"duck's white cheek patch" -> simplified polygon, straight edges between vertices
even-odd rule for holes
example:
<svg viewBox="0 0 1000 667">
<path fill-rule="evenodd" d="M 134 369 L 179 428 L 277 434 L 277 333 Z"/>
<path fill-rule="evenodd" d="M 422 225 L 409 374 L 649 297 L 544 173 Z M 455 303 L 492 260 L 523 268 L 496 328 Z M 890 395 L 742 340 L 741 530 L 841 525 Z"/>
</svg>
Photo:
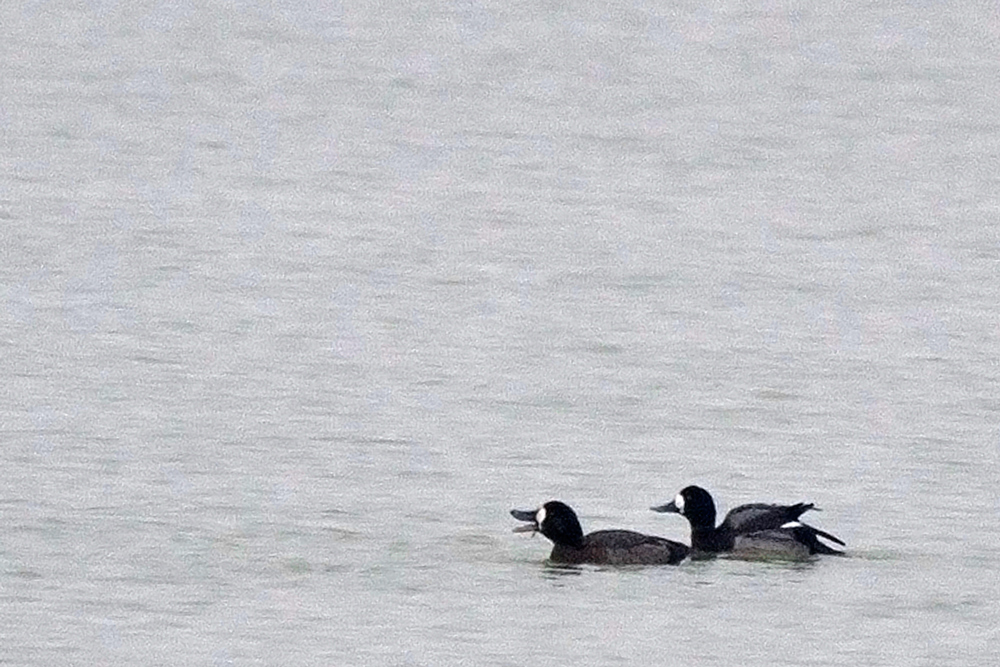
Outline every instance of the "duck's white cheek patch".
<svg viewBox="0 0 1000 667">
<path fill-rule="evenodd" d="M 792 528 L 801 527 L 804 525 L 803 524 L 797 521 L 793 521 L 785 523 L 780 527 L 784 529 L 787 528 Z"/>
<path fill-rule="evenodd" d="M 684 510 L 685 503 L 683 495 L 679 494 L 674 498 L 674 503 L 678 510 L 678 512 L 683 514 Z"/>
<path fill-rule="evenodd" d="M 540 529 L 546 517 L 546 511 L 544 507 L 542 507 L 536 512 L 535 521 Z"/>
</svg>

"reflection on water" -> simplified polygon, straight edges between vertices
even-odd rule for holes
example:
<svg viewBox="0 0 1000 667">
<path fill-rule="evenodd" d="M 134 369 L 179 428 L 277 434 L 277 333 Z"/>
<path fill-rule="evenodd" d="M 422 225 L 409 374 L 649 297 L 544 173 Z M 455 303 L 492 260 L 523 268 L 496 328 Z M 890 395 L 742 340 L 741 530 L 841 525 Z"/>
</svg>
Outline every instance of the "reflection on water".
<svg viewBox="0 0 1000 667">
<path fill-rule="evenodd" d="M 562 577 L 573 576 L 581 576 L 584 572 L 585 566 L 577 565 L 571 565 L 555 563 L 546 560 L 543 564 L 542 570 L 541 570 L 543 578 L 556 581 L 560 580 Z"/>
</svg>

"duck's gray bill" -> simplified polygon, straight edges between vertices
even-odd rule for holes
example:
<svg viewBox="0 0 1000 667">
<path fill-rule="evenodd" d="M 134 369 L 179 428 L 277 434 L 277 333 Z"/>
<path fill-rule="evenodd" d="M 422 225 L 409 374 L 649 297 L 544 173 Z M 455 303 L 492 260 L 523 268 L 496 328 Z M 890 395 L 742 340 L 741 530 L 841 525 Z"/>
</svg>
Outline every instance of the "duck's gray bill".
<svg viewBox="0 0 1000 667">
<path fill-rule="evenodd" d="M 652 511 L 664 513 L 681 513 L 674 501 L 672 501 L 665 505 L 650 507 Z"/>
<path fill-rule="evenodd" d="M 511 515 L 515 518 L 521 521 L 528 522 L 528 524 L 514 528 L 512 532 L 535 532 L 538 530 L 538 526 L 536 522 L 536 511 L 511 510 Z"/>
</svg>

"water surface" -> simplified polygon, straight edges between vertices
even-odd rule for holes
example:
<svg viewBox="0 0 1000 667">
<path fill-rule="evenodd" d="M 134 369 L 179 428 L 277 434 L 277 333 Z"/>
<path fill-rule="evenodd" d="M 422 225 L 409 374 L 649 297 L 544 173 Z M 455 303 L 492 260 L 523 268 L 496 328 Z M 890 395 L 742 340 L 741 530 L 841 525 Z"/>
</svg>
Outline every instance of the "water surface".
<svg viewBox="0 0 1000 667">
<path fill-rule="evenodd" d="M 997 19 L 985 4 L 884 1 L 805 8 L 786 3 L 421 3 L 405 8 L 348 3 L 4 4 L 0 111 L 0 367 L 3 371 L 0 518 L 0 639 L 5 664 L 389 664 L 989 665 L 998 639 L 997 433 L 1000 284 L 997 280 Z M 545 563 L 549 542 L 513 534 L 508 510 L 559 498 L 577 508 L 586 529 L 626 527 L 688 541 L 683 519 L 648 512 L 691 482 L 710 488 L 724 510 L 746 501 L 816 502 L 813 523 L 847 540 L 851 555 L 803 564 L 717 561 L 672 567 L 559 569 Z"/>
</svg>

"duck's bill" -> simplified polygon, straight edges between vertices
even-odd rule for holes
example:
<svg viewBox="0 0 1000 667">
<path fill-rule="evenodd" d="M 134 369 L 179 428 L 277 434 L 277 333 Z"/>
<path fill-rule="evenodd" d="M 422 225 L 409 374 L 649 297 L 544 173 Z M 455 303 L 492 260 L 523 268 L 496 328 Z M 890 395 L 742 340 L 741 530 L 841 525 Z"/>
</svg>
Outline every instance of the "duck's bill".
<svg viewBox="0 0 1000 667">
<path fill-rule="evenodd" d="M 653 511 L 663 513 L 680 513 L 680 509 L 679 509 L 674 501 L 669 502 L 671 503 L 659 506 L 654 506 L 650 508 Z"/>
<path fill-rule="evenodd" d="M 515 527 L 512 532 L 520 533 L 525 532 L 537 532 L 539 528 L 536 519 L 536 511 L 511 510 L 511 515 L 515 518 L 521 521 L 527 522 L 527 525 Z"/>
</svg>

